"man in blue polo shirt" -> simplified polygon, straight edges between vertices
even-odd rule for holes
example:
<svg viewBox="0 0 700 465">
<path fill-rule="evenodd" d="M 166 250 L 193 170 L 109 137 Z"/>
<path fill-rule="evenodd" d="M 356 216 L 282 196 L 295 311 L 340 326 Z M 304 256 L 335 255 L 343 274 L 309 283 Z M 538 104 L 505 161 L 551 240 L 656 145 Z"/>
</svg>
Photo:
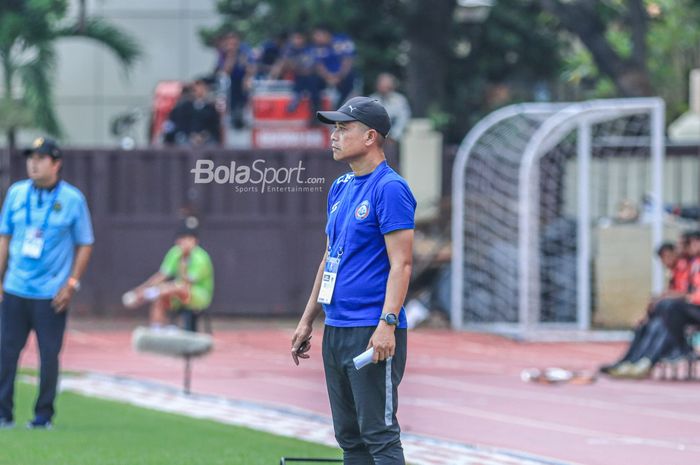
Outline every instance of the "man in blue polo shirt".
<svg viewBox="0 0 700 465">
<path fill-rule="evenodd" d="M 67 310 L 74 293 L 80 289 L 80 281 L 90 257 L 94 240 L 90 217 L 85 198 L 79 190 L 61 179 L 62 153 L 54 141 L 39 137 L 30 148 L 24 151 L 29 179 L 14 183 L 7 192 L 0 215 L 0 276 L 4 276 L 0 312 L 0 428 L 13 427 L 13 403 L 14 385 L 19 356 L 31 330 L 35 330 L 41 360 L 39 394 L 35 406 L 35 418 L 27 424 L 29 428 L 46 429 L 51 428 L 59 370 L 59 353 L 62 346 Z"/>
<path fill-rule="evenodd" d="M 334 87 L 338 93 L 338 102 L 344 102 L 352 91 L 355 83 L 354 62 L 356 51 L 355 46 L 350 37 L 344 34 L 333 34 L 328 26 L 320 25 L 315 27 L 312 34 L 313 50 L 317 64 L 318 75 L 323 79 L 327 87 Z"/>
<path fill-rule="evenodd" d="M 349 465 L 405 465 L 396 413 L 398 405 L 397 390 L 405 369 L 407 348 L 406 319 L 403 305 L 411 275 L 414 220 L 416 202 L 405 180 L 387 165 L 382 146 L 392 126 L 387 112 L 375 99 L 356 97 L 347 101 L 338 111 L 318 112 L 318 117 L 323 123 L 336 124 L 331 139 L 334 160 L 350 164 L 352 171 L 334 181 L 328 196 L 327 247 L 317 273 L 310 297 L 292 339 L 292 356 L 297 366 L 299 358 L 308 358 L 313 321 L 321 311 L 321 302 L 326 315 L 323 339 L 323 360 L 336 437 L 344 452 L 344 464 Z M 374 348 L 373 365 L 357 370 L 352 359 L 369 348 Z"/>
</svg>

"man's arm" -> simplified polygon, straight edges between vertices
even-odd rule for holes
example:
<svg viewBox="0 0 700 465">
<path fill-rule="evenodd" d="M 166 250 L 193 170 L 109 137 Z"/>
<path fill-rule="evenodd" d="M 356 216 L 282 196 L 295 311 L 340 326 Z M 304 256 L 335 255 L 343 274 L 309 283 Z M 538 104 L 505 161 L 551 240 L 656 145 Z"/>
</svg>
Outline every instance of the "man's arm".
<svg viewBox="0 0 700 465">
<path fill-rule="evenodd" d="M 307 302 L 305 309 L 296 329 L 292 339 L 292 350 L 291 348 L 292 358 L 297 366 L 299 363 L 298 358 L 306 359 L 310 356 L 305 353 L 299 353 L 299 349 L 304 343 L 310 339 L 313 327 L 313 323 L 322 310 L 322 306 L 317 302 L 319 294 L 326 261 L 328 254 L 328 240 L 327 238 L 326 248 L 315 278 L 311 293 Z"/>
<path fill-rule="evenodd" d="M 10 236 L 6 235 L 0 235 L 0 301 L 2 301 L 3 295 L 3 286 L 4 276 L 7 266 L 8 255 L 9 249 Z"/>
<path fill-rule="evenodd" d="M 404 229 L 391 232 L 385 235 L 385 240 L 390 267 L 386 288 L 386 295 L 382 314 L 393 313 L 398 316 L 405 299 L 407 292 L 412 270 L 413 247 L 414 229 Z M 375 349 L 373 360 L 375 362 L 382 361 L 394 355 L 395 349 L 395 327 L 381 320 L 367 346 Z"/>
<path fill-rule="evenodd" d="M 76 253 L 73 268 L 69 280 L 54 298 L 52 303 L 57 313 L 65 311 L 76 290 L 76 284 L 82 277 L 86 269 L 91 256 L 93 245 L 81 245 L 76 247 Z"/>
</svg>

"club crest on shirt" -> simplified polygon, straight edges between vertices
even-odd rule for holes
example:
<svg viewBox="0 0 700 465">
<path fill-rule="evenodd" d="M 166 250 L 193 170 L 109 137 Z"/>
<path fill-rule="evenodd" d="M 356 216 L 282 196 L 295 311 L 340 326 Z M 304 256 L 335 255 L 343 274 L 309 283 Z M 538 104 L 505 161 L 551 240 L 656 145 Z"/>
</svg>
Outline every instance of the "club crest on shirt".
<svg viewBox="0 0 700 465">
<path fill-rule="evenodd" d="M 331 214 L 335 212 L 337 210 L 340 203 L 340 201 L 336 201 L 332 206 L 330 212 Z"/>
<path fill-rule="evenodd" d="M 369 202 L 366 200 L 360 203 L 360 205 L 356 208 L 355 212 L 355 216 L 356 220 L 361 221 L 368 217 L 370 211 Z"/>
<path fill-rule="evenodd" d="M 62 210 L 62 206 L 60 202 L 56 201 L 54 204 L 53 209 L 56 212 L 60 212 Z"/>
</svg>

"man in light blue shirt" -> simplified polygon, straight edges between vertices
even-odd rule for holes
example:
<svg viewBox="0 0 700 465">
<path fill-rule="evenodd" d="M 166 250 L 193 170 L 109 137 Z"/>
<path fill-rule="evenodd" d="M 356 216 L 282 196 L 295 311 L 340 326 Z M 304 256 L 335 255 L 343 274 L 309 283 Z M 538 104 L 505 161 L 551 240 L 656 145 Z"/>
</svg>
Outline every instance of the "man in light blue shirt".
<svg viewBox="0 0 700 465">
<path fill-rule="evenodd" d="M 0 428 L 13 426 L 13 403 L 14 385 L 19 356 L 32 329 L 36 333 L 41 361 L 39 393 L 35 407 L 35 418 L 26 425 L 30 428 L 51 428 L 59 369 L 58 357 L 62 346 L 67 310 L 74 293 L 80 289 L 80 279 L 86 269 L 92 250 L 94 239 L 90 216 L 85 198 L 79 190 L 60 178 L 62 151 L 51 139 L 39 138 L 25 152 L 29 179 L 20 181 L 12 185 L 6 194 L 0 215 L 0 274 L 2 278 L 0 317 Z"/>
</svg>

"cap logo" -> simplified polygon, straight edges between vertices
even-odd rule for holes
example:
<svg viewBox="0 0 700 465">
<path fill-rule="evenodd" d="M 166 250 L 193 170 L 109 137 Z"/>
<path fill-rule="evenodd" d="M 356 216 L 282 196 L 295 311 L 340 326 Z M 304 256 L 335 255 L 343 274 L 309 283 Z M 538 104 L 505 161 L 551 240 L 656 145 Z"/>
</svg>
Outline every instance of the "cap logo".
<svg viewBox="0 0 700 465">
<path fill-rule="evenodd" d="M 39 137 L 34 140 L 32 146 L 33 148 L 37 148 L 43 145 L 44 141 L 44 139 L 43 137 Z"/>
<path fill-rule="evenodd" d="M 353 112 L 355 108 L 351 105 L 349 105 L 348 108 L 349 108 L 351 113 Z"/>
</svg>

